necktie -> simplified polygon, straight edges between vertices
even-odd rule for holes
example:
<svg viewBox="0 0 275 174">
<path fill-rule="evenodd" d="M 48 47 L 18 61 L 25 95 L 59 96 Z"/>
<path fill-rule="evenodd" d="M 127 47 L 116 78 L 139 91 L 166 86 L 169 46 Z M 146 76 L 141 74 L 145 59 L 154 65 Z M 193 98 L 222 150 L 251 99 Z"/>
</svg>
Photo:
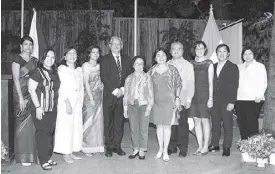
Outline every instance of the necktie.
<svg viewBox="0 0 275 174">
<path fill-rule="evenodd" d="M 120 62 L 119 57 L 120 56 L 116 56 L 117 62 L 116 61 L 118 70 L 119 75 L 118 73 L 119 77 L 120 83 L 121 81 L 122 71 Z"/>
</svg>

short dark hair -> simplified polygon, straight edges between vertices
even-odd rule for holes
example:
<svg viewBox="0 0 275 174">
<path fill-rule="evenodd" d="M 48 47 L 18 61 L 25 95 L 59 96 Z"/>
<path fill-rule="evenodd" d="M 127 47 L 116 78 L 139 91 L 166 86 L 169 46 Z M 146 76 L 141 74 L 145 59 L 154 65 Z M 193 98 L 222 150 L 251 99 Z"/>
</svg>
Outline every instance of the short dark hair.
<svg viewBox="0 0 275 174">
<path fill-rule="evenodd" d="M 244 63 L 245 61 L 243 57 L 243 56 L 245 52 L 245 51 L 250 50 L 251 50 L 252 54 L 253 52 L 254 58 L 255 60 L 255 55 L 254 51 L 255 51 L 252 47 L 248 46 L 246 47 L 244 47 L 241 53 L 241 58 Z"/>
<path fill-rule="evenodd" d="M 21 46 L 25 40 L 27 40 L 33 43 L 32 44 L 35 42 L 33 40 L 30 36 L 26 35 L 22 37 L 20 41 Z"/>
<path fill-rule="evenodd" d="M 153 55 L 153 60 L 152 58 L 153 65 L 157 64 L 156 59 L 155 61 L 156 55 L 159 51 L 162 51 L 166 54 L 167 58 L 168 61 L 168 55 L 165 49 L 161 47 L 159 49 L 158 47 L 155 51 Z"/>
<path fill-rule="evenodd" d="M 98 49 L 100 54 L 101 50 L 100 50 L 99 46 L 93 45 L 89 47 L 88 47 L 86 51 L 85 58 L 85 62 L 87 62 L 91 59 L 90 58 L 89 56 L 93 49 Z M 97 61 L 98 64 L 99 60 L 99 58 Z"/>
<path fill-rule="evenodd" d="M 207 46 L 205 42 L 200 40 L 201 41 L 196 41 L 194 45 L 194 51 L 198 45 L 203 45 L 206 50 L 205 49 L 204 56 L 206 56 L 208 52 L 208 50 Z"/>
<path fill-rule="evenodd" d="M 144 63 L 144 68 L 143 69 L 146 73 L 146 60 L 143 56 L 137 55 L 138 56 L 134 56 L 131 61 L 131 66 L 133 73 L 134 71 L 134 67 L 133 69 L 134 64 L 137 59 L 142 59 Z"/>
<path fill-rule="evenodd" d="M 44 60 L 45 60 L 49 51 L 55 52 L 54 53 L 56 57 L 55 51 L 51 48 L 49 48 L 47 49 L 43 52 L 43 54 L 40 58 L 38 64 L 39 67 L 43 67 Z M 57 69 L 57 60 L 55 56 L 55 61 L 52 67 L 52 70 L 56 71 Z"/>
<path fill-rule="evenodd" d="M 230 53 L 230 49 L 228 45 L 223 43 L 224 44 L 219 44 L 216 48 L 216 53 L 217 53 L 219 48 L 224 47 L 226 48 L 228 53 Z"/>
</svg>

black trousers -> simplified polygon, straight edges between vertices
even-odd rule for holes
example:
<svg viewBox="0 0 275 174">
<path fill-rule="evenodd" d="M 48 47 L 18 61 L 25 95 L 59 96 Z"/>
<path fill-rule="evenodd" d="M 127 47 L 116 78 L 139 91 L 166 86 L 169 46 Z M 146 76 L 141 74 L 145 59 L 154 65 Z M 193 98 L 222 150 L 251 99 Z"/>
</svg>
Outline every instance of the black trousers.
<svg viewBox="0 0 275 174">
<path fill-rule="evenodd" d="M 256 103 L 254 102 L 256 101 L 237 101 L 235 105 L 235 107 L 237 115 L 237 121 L 238 123 L 241 136 L 241 139 L 246 139 L 256 134 L 258 134 L 258 129 L 259 125 L 258 120 L 263 103 L 264 102 Z"/>
<path fill-rule="evenodd" d="M 114 105 L 110 106 L 106 105 L 103 104 L 104 125 L 104 129 L 105 145 L 106 149 L 120 148 L 121 147 L 121 143 L 124 131 L 124 125 L 123 106 L 123 96 L 116 101 Z"/>
<path fill-rule="evenodd" d="M 38 152 L 38 157 L 41 165 L 49 161 L 53 153 L 53 139 L 56 121 L 57 113 L 56 111 L 54 112 L 45 112 L 43 117 L 41 120 L 37 120 L 35 112 L 32 116 L 35 128 L 35 139 Z"/>
<path fill-rule="evenodd" d="M 216 101 L 215 103 L 214 101 L 213 107 L 211 110 L 211 114 L 212 130 L 212 134 L 211 141 L 210 145 L 215 146 L 219 146 L 219 144 L 221 133 L 221 123 L 223 123 L 224 135 L 223 147 L 226 148 L 231 148 L 232 144 L 233 136 L 233 110 L 231 111 L 227 111 L 227 107 L 228 103 L 225 103 Z"/>
<path fill-rule="evenodd" d="M 180 117 L 178 121 L 179 123 L 179 125 L 172 125 L 171 130 L 171 136 L 168 148 L 171 149 L 178 147 L 179 147 L 180 151 L 185 152 L 187 152 L 188 148 L 189 138 L 189 132 L 188 117 L 189 109 L 185 109 L 183 105 L 182 108 L 182 109 L 179 114 L 180 114 Z"/>
</svg>

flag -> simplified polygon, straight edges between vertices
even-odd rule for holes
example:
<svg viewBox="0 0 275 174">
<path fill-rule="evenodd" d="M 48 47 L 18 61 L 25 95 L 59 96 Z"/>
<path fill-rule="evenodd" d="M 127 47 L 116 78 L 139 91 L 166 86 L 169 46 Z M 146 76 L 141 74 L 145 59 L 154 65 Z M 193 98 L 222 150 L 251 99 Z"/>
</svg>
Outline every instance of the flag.
<svg viewBox="0 0 275 174">
<path fill-rule="evenodd" d="M 217 25 L 215 21 L 212 9 L 211 7 L 210 12 L 210 13 L 208 21 L 203 35 L 202 40 L 203 41 L 206 43 L 208 50 L 207 58 L 211 60 L 213 63 L 217 63 L 218 61 L 218 59 L 216 53 L 216 48 L 219 44 L 223 43 L 222 40 L 221 36 L 218 29 Z"/>
<path fill-rule="evenodd" d="M 220 32 L 222 39 L 230 48 L 230 55 L 229 60 L 234 63 L 237 64 L 241 64 L 242 62 L 241 56 L 243 40 L 242 23 L 243 22 L 238 22 L 238 23 L 221 30 Z"/>
<path fill-rule="evenodd" d="M 44 36 L 41 29 L 40 22 L 37 21 L 37 13 L 35 9 L 33 9 L 33 13 L 34 12 L 31 24 L 29 35 L 33 40 L 34 41 L 33 50 L 32 56 L 37 58 L 39 59 L 42 55 L 44 51 L 47 47 L 47 45 L 45 41 Z"/>
</svg>

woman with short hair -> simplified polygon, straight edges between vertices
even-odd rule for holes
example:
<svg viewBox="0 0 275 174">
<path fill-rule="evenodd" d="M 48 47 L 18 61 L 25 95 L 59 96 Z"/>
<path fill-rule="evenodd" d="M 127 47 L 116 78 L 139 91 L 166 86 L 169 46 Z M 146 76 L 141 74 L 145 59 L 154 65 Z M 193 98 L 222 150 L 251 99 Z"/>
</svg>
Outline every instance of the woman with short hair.
<svg viewBox="0 0 275 174">
<path fill-rule="evenodd" d="M 132 65 L 134 72 L 127 77 L 125 81 L 124 92 L 123 104 L 124 108 L 124 117 L 129 119 L 131 131 L 132 140 L 133 152 L 129 157 L 129 159 L 132 159 L 139 155 L 139 159 L 145 159 L 145 151 L 147 151 L 148 132 L 149 122 L 149 116 L 154 102 L 153 87 L 152 80 L 150 76 L 144 72 L 145 60 L 142 56 L 135 56 L 132 60 Z"/>
<path fill-rule="evenodd" d="M 244 63 L 238 66 L 239 70 L 239 86 L 237 96 L 237 100 L 235 106 L 237 115 L 237 119 L 239 126 L 241 137 L 241 139 L 246 139 L 258 133 L 258 124 L 259 126 L 258 120 L 261 108 L 264 102 L 265 98 L 264 94 L 267 88 L 267 74 L 265 66 L 263 64 L 256 61 L 254 55 L 253 48 L 247 47 L 243 49 L 241 55 Z"/>
</svg>

